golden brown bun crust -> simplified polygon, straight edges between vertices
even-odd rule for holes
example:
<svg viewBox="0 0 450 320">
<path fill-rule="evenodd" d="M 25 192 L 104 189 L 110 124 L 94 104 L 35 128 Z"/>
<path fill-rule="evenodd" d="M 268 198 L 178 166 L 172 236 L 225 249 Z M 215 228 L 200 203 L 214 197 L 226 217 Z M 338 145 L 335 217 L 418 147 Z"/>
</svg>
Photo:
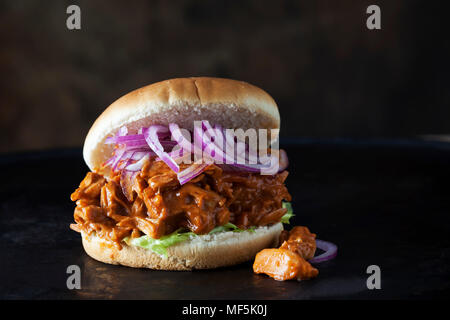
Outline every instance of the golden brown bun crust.
<svg viewBox="0 0 450 320">
<path fill-rule="evenodd" d="M 137 247 L 124 245 L 121 251 L 108 244 L 101 239 L 95 236 L 89 236 L 82 234 L 83 245 L 86 253 L 96 260 L 106 263 L 113 264 L 118 264 L 138 268 L 146 268 L 164 270 L 180 270 L 207 269 L 238 264 L 249 260 L 255 257 L 256 253 L 265 248 L 277 246 L 280 233 L 283 229 L 282 223 L 278 223 L 269 227 L 259 227 L 253 232 L 225 232 L 209 235 L 200 236 L 188 241 L 177 244 L 167 249 L 167 257 L 165 258 L 149 250 Z"/>
<path fill-rule="evenodd" d="M 86 138 L 83 151 L 84 159 L 92 172 L 111 156 L 112 146 L 104 144 L 105 138 L 117 132 L 120 127 L 126 125 L 131 133 L 136 133 L 139 128 L 155 124 L 166 125 L 170 123 L 177 123 L 181 128 L 192 129 L 194 120 L 208 120 L 212 123 L 219 124 L 226 128 L 240 128 L 244 129 L 253 128 L 278 129 L 280 124 L 280 118 L 278 108 L 271 96 L 261 89 L 245 82 L 228 79 L 201 77 L 192 77 L 167 80 L 149 85 L 131 92 L 120 98 L 112 104 L 100 115 L 91 128 Z"/>
</svg>

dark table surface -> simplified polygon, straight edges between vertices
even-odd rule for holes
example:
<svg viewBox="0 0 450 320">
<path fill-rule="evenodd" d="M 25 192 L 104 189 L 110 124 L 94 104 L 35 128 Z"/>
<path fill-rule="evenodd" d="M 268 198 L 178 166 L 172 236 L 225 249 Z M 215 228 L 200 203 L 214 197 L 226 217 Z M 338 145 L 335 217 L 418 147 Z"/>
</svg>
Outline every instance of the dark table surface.
<svg viewBox="0 0 450 320">
<path fill-rule="evenodd" d="M 316 279 L 306 281 L 277 282 L 265 276 L 252 274 L 251 262 L 232 267 L 206 271 L 180 272 L 155 271 L 103 264 L 92 259 L 84 253 L 79 235 L 68 228 L 72 221 L 74 204 L 68 198 L 88 170 L 83 161 L 80 149 L 76 149 L 6 155 L 0 157 L 1 180 L 0 185 L 0 299 L 84 299 L 89 298 L 150 299 L 345 299 L 448 298 L 450 293 L 450 144 L 418 141 L 402 141 L 296 140 L 283 143 L 290 159 L 288 187 L 293 197 L 293 205 L 296 215 L 293 224 L 306 225 L 322 239 L 335 242 L 339 247 L 338 258 L 318 265 L 320 273 Z M 81 269 L 81 290 L 68 290 L 66 285 L 67 275 L 66 270 L 69 265 L 78 265 Z M 374 264 L 381 268 L 381 290 L 368 290 L 366 268 Z"/>
</svg>

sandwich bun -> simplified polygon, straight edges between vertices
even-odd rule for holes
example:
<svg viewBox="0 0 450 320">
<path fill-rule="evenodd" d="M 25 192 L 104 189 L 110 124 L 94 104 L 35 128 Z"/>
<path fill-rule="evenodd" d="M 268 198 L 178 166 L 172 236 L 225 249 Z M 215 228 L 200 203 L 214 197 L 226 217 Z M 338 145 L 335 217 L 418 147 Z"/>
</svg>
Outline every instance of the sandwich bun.
<svg viewBox="0 0 450 320">
<path fill-rule="evenodd" d="M 152 84 L 128 93 L 113 103 L 100 115 L 91 128 L 85 140 L 83 152 L 84 159 L 91 171 L 98 171 L 104 162 L 111 157 L 114 146 L 104 143 L 106 138 L 115 134 L 121 127 L 126 126 L 129 134 L 136 134 L 140 128 L 155 124 L 166 125 L 176 122 L 181 128 L 192 129 L 195 120 L 207 120 L 212 124 L 219 124 L 224 128 L 278 129 L 280 125 L 280 118 L 277 105 L 270 95 L 261 89 L 245 82 L 218 78 L 195 77 L 172 79 Z M 124 243 L 120 250 L 106 241 L 94 235 L 82 234 L 82 241 L 85 251 L 93 258 L 104 263 L 125 265 L 130 267 L 169 270 L 185 270 L 213 268 L 237 264 L 251 259 L 262 249 L 276 245 L 283 227 L 280 222 L 271 226 L 255 228 L 255 232 L 223 232 L 210 235 L 201 235 L 167 248 L 167 257 L 161 256 L 148 249 L 128 245 Z"/>
<path fill-rule="evenodd" d="M 192 129 L 195 120 L 207 120 L 212 124 L 219 124 L 225 128 L 241 128 L 245 130 L 249 128 L 262 129 L 278 129 L 280 125 L 280 118 L 278 108 L 272 97 L 261 89 L 245 82 L 228 79 L 199 77 L 173 79 L 155 83 L 133 91 L 120 98 L 109 106 L 98 118 L 89 131 L 84 144 L 83 155 L 86 163 L 91 170 L 95 171 L 110 157 L 114 146 L 103 144 L 106 138 L 114 134 L 123 126 L 127 126 L 129 133 L 134 134 L 142 127 L 147 127 L 153 124 L 167 125 L 171 123 L 177 123 L 181 128 Z"/>
<path fill-rule="evenodd" d="M 252 232 L 247 231 L 243 232 L 222 232 L 209 235 L 200 235 L 189 240 L 174 245 L 167 248 L 167 256 L 165 257 L 159 255 L 150 250 L 133 246 L 129 246 L 124 243 L 122 249 L 120 250 L 95 235 L 87 235 L 82 232 L 82 240 L 84 248 L 87 254 L 93 258 L 101 262 L 138 268 L 146 268 L 164 270 L 182 270 L 207 269 L 233 265 L 247 261 L 255 257 L 256 253 L 265 248 L 277 246 L 279 237 L 283 227 L 281 222 L 270 226 L 258 227 Z"/>
</svg>

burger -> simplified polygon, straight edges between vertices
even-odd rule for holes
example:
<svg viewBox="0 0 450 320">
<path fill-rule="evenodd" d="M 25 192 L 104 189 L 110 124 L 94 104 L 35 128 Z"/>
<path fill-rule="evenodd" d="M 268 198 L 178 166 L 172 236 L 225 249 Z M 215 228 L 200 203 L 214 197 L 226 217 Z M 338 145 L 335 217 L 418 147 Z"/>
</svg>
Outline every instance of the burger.
<svg viewBox="0 0 450 320">
<path fill-rule="evenodd" d="M 80 233 L 84 249 L 89 256 L 101 262 L 139 268 L 170 270 L 208 269 L 237 264 L 252 259 L 261 250 L 279 245 L 284 222 L 288 222 L 292 212 L 289 204 L 291 197 L 285 184 L 287 175 L 287 153 L 277 148 L 280 117 L 276 102 L 265 91 L 245 82 L 218 78 L 194 77 L 173 79 L 155 83 L 128 93 L 113 103 L 99 116 L 90 129 L 85 140 L 83 151 L 84 159 L 90 170 L 71 196 L 71 200 L 76 202 L 72 230 Z M 256 132 L 259 141 L 257 148 L 252 145 L 249 132 Z"/>
</svg>

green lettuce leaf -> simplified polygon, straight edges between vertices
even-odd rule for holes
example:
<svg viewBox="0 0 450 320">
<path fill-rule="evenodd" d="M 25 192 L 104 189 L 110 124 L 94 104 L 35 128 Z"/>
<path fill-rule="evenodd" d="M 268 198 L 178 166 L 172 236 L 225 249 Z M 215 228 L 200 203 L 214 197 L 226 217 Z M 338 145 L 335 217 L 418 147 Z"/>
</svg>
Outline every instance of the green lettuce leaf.
<svg viewBox="0 0 450 320">
<path fill-rule="evenodd" d="M 146 235 L 134 239 L 126 238 L 124 240 L 127 244 L 151 250 L 156 253 L 163 256 L 167 257 L 167 248 L 178 243 L 185 241 L 197 236 L 194 232 L 187 232 L 185 229 L 181 228 L 168 235 L 162 237 L 158 239 L 154 239 Z M 224 224 L 226 225 L 215 227 L 209 234 L 211 234 L 228 231 L 239 232 L 247 231 L 251 232 L 255 232 L 255 227 L 251 227 L 246 230 L 238 228 L 237 226 L 231 223 Z"/>
<path fill-rule="evenodd" d="M 162 237 L 158 239 L 154 239 L 146 235 L 138 238 L 131 239 L 125 239 L 126 243 L 143 248 L 149 249 L 158 254 L 163 256 L 167 256 L 167 248 L 178 243 L 191 239 L 191 237 L 198 236 L 192 232 L 187 232 L 181 228 L 170 234 Z"/>
<path fill-rule="evenodd" d="M 222 226 L 219 226 L 213 229 L 209 234 L 213 234 L 215 233 L 228 231 L 239 232 L 249 231 L 250 232 L 255 232 L 255 227 L 253 226 L 248 229 L 241 229 L 239 228 L 235 225 L 231 223 L 228 223 Z"/>
<path fill-rule="evenodd" d="M 283 202 L 282 205 L 282 207 L 287 209 L 287 213 L 281 218 L 281 222 L 285 224 L 289 224 L 290 223 L 289 221 L 291 217 L 295 216 L 293 212 L 292 206 L 290 202 Z"/>
</svg>

